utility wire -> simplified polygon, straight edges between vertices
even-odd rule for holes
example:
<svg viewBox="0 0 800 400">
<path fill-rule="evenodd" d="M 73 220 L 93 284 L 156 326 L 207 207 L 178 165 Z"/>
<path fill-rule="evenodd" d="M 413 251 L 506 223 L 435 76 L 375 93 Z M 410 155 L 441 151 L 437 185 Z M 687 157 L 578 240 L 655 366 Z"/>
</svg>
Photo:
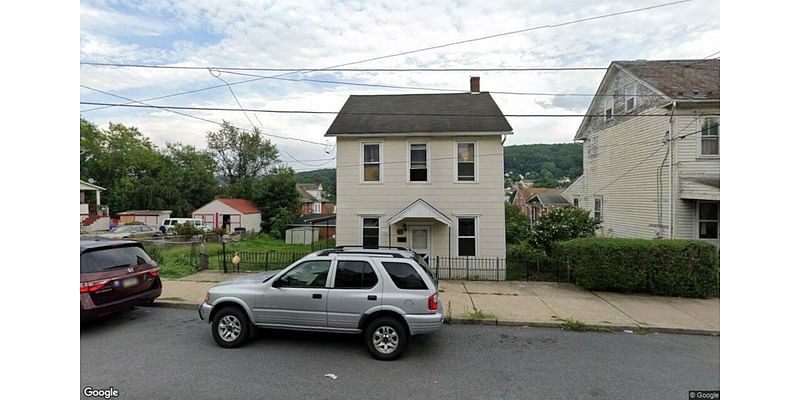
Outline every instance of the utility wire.
<svg viewBox="0 0 800 400">
<path fill-rule="evenodd" d="M 644 11 L 688 2 L 693 0 L 682 0 L 673 2 L 660 4 L 652 6 L 601 15 L 569 21 L 561 23 L 544 25 L 513 31 L 459 41 L 402 52 L 335 65 L 319 69 L 303 69 L 272 76 L 274 78 L 296 73 L 316 72 L 383 59 L 441 48 L 498 37 L 542 29 L 559 27 L 611 17 Z M 225 85 L 218 85 L 172 95 L 161 96 L 156 98 L 145 99 L 144 101 L 151 101 L 157 99 L 198 92 L 221 87 Z M 266 78 L 261 77 L 248 80 L 230 83 L 234 85 L 258 81 Z M 94 110 L 84 110 L 81 112 L 95 111 Z"/>
<path fill-rule="evenodd" d="M 205 70 L 209 69 L 229 71 L 262 71 L 279 72 L 288 71 L 292 72 L 301 71 L 308 73 L 313 72 L 475 72 L 518 71 L 522 72 L 535 71 L 589 71 L 606 70 L 608 67 L 583 67 L 579 66 L 573 67 L 491 67 L 487 68 L 477 67 L 438 68 L 434 67 L 426 68 L 313 68 L 247 67 L 201 66 L 144 64 L 122 63 L 79 62 L 83 65 L 106 67 L 161 69 L 196 70 Z"/>
<path fill-rule="evenodd" d="M 215 124 L 223 127 L 223 124 L 217 121 L 182 112 L 177 111 L 159 106 L 151 105 L 139 100 L 135 100 L 119 95 L 98 89 L 93 88 L 86 85 L 81 85 L 83 88 L 114 97 L 138 103 L 140 103 L 148 108 L 154 108 L 163 110 L 169 112 L 195 119 Z M 270 137 L 307 143 L 312 144 L 321 145 L 326 147 L 330 147 L 330 145 L 326 143 L 318 142 L 302 139 L 284 136 L 276 135 L 258 131 L 261 134 Z M 130 104 L 126 106 L 134 106 Z"/>
<path fill-rule="evenodd" d="M 132 104 L 110 103 L 81 101 L 80 104 L 138 108 L 153 108 L 179 110 L 218 111 L 228 111 L 239 112 L 243 111 L 268 113 L 287 114 L 335 115 L 353 115 L 394 116 L 463 117 L 476 117 L 495 118 L 499 116 L 516 118 L 533 117 L 605 117 L 605 114 L 488 114 L 428 113 L 397 113 L 375 112 L 353 112 L 331 111 L 301 110 L 252 109 L 241 109 L 217 107 L 200 107 L 178 106 L 143 104 Z M 622 116 L 614 116 L 620 119 L 642 117 L 669 117 L 669 114 L 634 114 Z M 676 116 L 694 116 L 694 114 L 676 114 Z M 717 116 L 720 114 L 706 114 L 710 116 Z M 136 102 L 143 103 L 141 100 Z"/>
</svg>

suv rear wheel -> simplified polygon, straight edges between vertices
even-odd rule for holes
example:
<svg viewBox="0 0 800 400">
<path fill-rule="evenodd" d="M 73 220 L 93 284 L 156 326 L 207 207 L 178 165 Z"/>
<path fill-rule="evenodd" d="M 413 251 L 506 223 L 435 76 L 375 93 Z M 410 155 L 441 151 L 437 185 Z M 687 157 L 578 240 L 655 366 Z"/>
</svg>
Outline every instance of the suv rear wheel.
<svg viewBox="0 0 800 400">
<path fill-rule="evenodd" d="M 233 348 L 238 347 L 245 343 L 249 338 L 250 334 L 250 325 L 246 315 L 241 309 L 234 307 L 226 307 L 216 313 L 211 326 L 213 338 L 219 346 L 226 348 Z"/>
<path fill-rule="evenodd" d="M 408 335 L 404 327 L 397 319 L 389 317 L 379 317 L 370 323 L 365 331 L 365 340 L 367 347 L 374 358 L 387 361 L 395 359 L 401 355 L 407 345 Z"/>
</svg>

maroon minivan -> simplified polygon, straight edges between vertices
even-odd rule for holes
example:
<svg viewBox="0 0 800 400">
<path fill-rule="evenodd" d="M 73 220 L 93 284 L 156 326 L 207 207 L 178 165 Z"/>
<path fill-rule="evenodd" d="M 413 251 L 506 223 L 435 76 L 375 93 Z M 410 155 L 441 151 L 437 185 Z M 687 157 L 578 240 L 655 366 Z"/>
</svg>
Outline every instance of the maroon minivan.
<svg viewBox="0 0 800 400">
<path fill-rule="evenodd" d="M 159 275 L 160 269 L 156 262 L 147 254 L 140 242 L 126 240 L 81 239 L 80 244 L 80 298 L 81 320 L 91 319 L 131 308 L 135 305 L 151 303 L 161 294 L 162 286 Z"/>
</svg>

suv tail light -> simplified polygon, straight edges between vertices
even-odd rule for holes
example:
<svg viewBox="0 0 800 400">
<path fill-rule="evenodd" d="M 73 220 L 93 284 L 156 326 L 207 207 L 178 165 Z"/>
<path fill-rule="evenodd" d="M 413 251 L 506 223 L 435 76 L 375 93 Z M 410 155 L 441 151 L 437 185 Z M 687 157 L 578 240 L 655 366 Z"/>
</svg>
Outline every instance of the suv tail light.
<svg viewBox="0 0 800 400">
<path fill-rule="evenodd" d="M 437 292 L 428 297 L 428 309 L 431 311 L 436 311 L 438 308 L 439 299 L 438 296 L 438 292 Z"/>
<path fill-rule="evenodd" d="M 93 281 L 85 282 L 80 282 L 80 293 L 92 293 L 97 291 L 101 289 L 109 283 L 111 279 L 106 279 L 102 280 Z"/>
<path fill-rule="evenodd" d="M 159 276 L 160 270 L 160 268 L 157 268 L 147 271 L 148 274 L 154 278 Z"/>
</svg>

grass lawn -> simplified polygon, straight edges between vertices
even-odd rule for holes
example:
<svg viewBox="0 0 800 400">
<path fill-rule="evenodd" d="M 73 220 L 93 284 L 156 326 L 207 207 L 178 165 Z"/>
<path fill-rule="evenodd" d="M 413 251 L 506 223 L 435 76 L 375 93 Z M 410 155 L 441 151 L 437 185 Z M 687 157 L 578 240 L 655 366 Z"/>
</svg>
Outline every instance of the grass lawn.
<svg viewBox="0 0 800 400">
<path fill-rule="evenodd" d="M 298 258 L 312 251 L 312 245 L 288 244 L 265 233 L 254 238 L 225 244 L 225 248 L 228 260 L 236 252 L 257 252 L 261 253 L 274 252 L 273 261 L 269 264 L 270 269 L 283 268 Z M 192 245 L 170 245 L 147 244 L 146 249 L 161 267 L 161 275 L 165 278 L 179 278 L 193 274 L 199 270 L 198 261 L 199 245 L 195 245 L 193 252 Z M 220 255 L 222 251 L 222 243 L 207 243 L 206 247 L 209 258 L 208 270 L 220 270 Z M 241 270 L 265 270 L 263 265 L 250 265 L 243 262 L 240 267 Z M 317 250 L 330 246 L 316 243 L 313 249 Z"/>
</svg>

